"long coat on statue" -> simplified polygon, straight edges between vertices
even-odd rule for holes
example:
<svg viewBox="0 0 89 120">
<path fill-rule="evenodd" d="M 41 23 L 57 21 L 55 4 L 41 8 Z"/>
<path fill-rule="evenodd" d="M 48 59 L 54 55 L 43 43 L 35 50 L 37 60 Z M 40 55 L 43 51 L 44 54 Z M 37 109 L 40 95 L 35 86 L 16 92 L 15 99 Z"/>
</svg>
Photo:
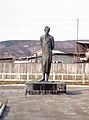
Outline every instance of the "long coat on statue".
<svg viewBox="0 0 89 120">
<path fill-rule="evenodd" d="M 44 35 L 40 37 L 40 41 L 42 50 L 42 69 L 43 73 L 47 73 L 45 74 L 49 75 L 51 67 L 52 57 L 52 51 L 54 48 L 54 38 L 48 34 L 49 35 Z"/>
</svg>

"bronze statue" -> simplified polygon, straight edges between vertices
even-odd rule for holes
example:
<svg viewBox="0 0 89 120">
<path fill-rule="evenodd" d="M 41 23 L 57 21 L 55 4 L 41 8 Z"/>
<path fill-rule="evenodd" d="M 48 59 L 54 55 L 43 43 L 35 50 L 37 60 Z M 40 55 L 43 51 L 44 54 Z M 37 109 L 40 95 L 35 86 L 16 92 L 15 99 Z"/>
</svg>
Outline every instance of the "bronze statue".
<svg viewBox="0 0 89 120">
<path fill-rule="evenodd" d="M 40 39 L 41 46 L 42 50 L 42 70 L 43 74 L 41 82 L 42 81 L 48 81 L 48 78 L 50 73 L 52 58 L 52 51 L 54 48 L 54 38 L 50 35 L 49 34 L 50 29 L 47 25 L 44 30 L 45 31 L 45 35 L 41 36 Z"/>
</svg>

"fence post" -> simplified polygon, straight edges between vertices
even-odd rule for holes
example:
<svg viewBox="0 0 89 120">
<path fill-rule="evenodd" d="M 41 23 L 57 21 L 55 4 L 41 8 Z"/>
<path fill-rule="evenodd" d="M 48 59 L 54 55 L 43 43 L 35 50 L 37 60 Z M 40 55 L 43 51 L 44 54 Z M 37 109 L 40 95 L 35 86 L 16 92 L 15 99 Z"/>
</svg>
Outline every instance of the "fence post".
<svg viewBox="0 0 89 120">
<path fill-rule="evenodd" d="M 5 68 L 5 63 L 3 63 L 3 73 L 2 78 L 3 82 L 4 80 L 5 76 L 4 78 Z"/>
<path fill-rule="evenodd" d="M 36 77 L 36 81 L 38 77 L 37 74 L 37 73 L 35 75 Z"/>
<path fill-rule="evenodd" d="M 29 81 L 29 72 L 27 72 L 27 81 Z"/>
<path fill-rule="evenodd" d="M 3 71 L 2 77 L 2 81 L 4 81 L 4 73 Z"/>
<path fill-rule="evenodd" d="M 83 73 L 82 76 L 82 82 L 84 85 L 85 81 L 85 73 Z"/>
<path fill-rule="evenodd" d="M 20 64 L 18 64 L 18 79 L 20 82 Z"/>
<path fill-rule="evenodd" d="M 76 72 L 75 74 L 75 83 L 76 81 Z"/>
<path fill-rule="evenodd" d="M 18 73 L 19 79 L 17 80 L 21 81 L 20 80 L 21 76 L 20 78 L 20 73 Z"/>
<path fill-rule="evenodd" d="M 55 72 L 53 72 L 53 81 L 55 81 Z"/>
<path fill-rule="evenodd" d="M 63 80 L 63 73 L 62 75 L 62 82 Z"/>
</svg>

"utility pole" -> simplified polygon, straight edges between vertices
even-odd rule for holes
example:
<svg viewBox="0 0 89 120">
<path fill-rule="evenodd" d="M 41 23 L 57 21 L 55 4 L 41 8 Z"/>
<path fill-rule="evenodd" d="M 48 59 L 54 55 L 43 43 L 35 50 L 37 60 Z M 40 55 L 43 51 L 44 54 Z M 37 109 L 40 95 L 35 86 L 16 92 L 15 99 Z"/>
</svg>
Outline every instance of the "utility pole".
<svg viewBox="0 0 89 120">
<path fill-rule="evenodd" d="M 79 35 L 79 18 L 77 18 L 77 41 L 78 43 Z M 78 62 L 78 44 L 76 42 L 76 62 Z"/>
<path fill-rule="evenodd" d="M 78 42 L 79 32 L 79 18 L 77 18 L 77 40 Z"/>
</svg>

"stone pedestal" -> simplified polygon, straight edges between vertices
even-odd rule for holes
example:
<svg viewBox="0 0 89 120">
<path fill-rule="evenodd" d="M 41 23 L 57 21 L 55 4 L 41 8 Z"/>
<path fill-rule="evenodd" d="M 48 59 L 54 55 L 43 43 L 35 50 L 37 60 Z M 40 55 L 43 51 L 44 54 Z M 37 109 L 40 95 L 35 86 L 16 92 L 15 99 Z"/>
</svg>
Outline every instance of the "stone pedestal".
<svg viewBox="0 0 89 120">
<path fill-rule="evenodd" d="M 27 95 L 27 93 L 32 94 L 32 95 L 35 94 L 53 94 L 66 93 L 66 84 L 62 82 L 39 82 L 35 81 L 37 82 L 33 81 L 28 81 L 30 82 L 26 82 L 25 85 L 25 95 Z"/>
</svg>

